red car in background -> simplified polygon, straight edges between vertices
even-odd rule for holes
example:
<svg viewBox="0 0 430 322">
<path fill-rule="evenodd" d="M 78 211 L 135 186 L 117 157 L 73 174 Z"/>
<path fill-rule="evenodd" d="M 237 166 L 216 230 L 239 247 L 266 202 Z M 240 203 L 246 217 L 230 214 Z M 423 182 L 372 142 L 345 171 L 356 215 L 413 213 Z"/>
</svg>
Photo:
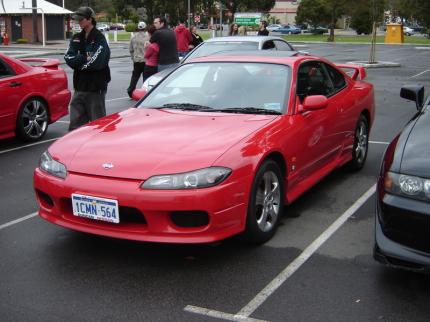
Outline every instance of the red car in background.
<svg viewBox="0 0 430 322">
<path fill-rule="evenodd" d="M 242 232 L 249 242 L 263 243 L 275 234 L 285 204 L 291 203 L 333 170 L 346 164 L 356 171 L 364 166 L 368 150 L 369 133 L 374 119 L 374 87 L 362 80 L 366 74 L 362 67 L 343 65 L 337 66 L 327 60 L 313 56 L 301 56 L 294 52 L 261 52 L 235 54 L 231 52 L 195 59 L 180 66 L 159 83 L 133 108 L 92 122 L 60 138 L 42 156 L 34 175 L 34 186 L 42 218 L 68 228 L 94 234 L 134 240 L 175 243 L 210 243 Z M 353 69 L 350 77 L 340 67 Z"/>
<path fill-rule="evenodd" d="M 16 59 L 0 54 L 0 139 L 16 136 L 25 141 L 35 141 L 41 139 L 46 132 L 49 124 L 68 114 L 68 105 L 70 100 L 71 94 L 68 88 L 68 82 L 66 74 L 59 66 L 59 60 L 55 59 L 32 58 Z"/>
</svg>

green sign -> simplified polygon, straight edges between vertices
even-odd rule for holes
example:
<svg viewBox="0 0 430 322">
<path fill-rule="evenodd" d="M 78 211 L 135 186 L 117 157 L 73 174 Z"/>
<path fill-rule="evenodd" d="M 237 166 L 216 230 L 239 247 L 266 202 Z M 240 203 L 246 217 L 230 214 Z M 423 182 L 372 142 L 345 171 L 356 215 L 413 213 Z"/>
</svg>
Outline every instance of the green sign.
<svg viewBox="0 0 430 322">
<path fill-rule="evenodd" d="M 262 14 L 260 13 L 236 13 L 234 17 L 234 22 L 242 26 L 258 26 L 260 23 L 261 18 Z"/>
</svg>

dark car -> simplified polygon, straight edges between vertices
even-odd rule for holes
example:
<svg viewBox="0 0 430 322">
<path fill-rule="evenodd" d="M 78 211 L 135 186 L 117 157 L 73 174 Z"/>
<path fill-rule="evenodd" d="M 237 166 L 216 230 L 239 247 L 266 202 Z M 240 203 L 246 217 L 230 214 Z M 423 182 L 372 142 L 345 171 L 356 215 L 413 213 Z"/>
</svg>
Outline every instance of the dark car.
<svg viewBox="0 0 430 322">
<path fill-rule="evenodd" d="M 402 87 L 400 97 L 415 101 L 418 111 L 415 115 L 389 145 L 386 151 L 382 162 L 377 185 L 377 195 L 374 256 L 376 260 L 389 266 L 417 271 L 423 271 L 430 272 L 430 157 L 429 133 L 430 123 L 429 105 L 430 101 L 428 97 L 424 105 L 424 86 L 411 85 Z"/>
<path fill-rule="evenodd" d="M 122 24 L 118 23 L 116 24 L 114 24 L 110 25 L 109 29 L 112 30 L 124 30 L 125 28 L 126 27 Z"/>
</svg>

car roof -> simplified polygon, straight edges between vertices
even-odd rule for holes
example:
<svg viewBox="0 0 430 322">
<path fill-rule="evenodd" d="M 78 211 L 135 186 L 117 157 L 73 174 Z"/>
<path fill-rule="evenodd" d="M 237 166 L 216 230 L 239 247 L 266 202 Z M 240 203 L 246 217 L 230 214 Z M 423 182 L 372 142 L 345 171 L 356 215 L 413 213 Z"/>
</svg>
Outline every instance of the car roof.
<svg viewBox="0 0 430 322">
<path fill-rule="evenodd" d="M 229 36 L 225 37 L 219 37 L 211 38 L 207 40 L 204 41 L 207 42 L 239 42 L 237 41 L 246 42 L 256 42 L 260 43 L 269 40 L 281 40 L 285 42 L 287 42 L 285 40 L 280 37 L 272 36 Z"/>
<path fill-rule="evenodd" d="M 195 58 L 186 63 L 199 62 L 252 62 L 271 63 L 275 63 L 293 66 L 296 63 L 305 60 L 318 60 L 325 61 L 324 59 L 319 57 L 306 55 L 302 55 L 294 51 L 258 51 L 230 51 L 220 52 L 213 55 Z"/>
</svg>

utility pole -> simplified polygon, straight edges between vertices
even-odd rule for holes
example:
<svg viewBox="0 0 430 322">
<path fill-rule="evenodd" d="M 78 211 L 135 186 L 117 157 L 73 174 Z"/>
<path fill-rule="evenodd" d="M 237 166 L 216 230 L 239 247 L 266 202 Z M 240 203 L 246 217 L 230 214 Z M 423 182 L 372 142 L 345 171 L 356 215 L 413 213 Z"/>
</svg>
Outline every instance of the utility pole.
<svg viewBox="0 0 430 322">
<path fill-rule="evenodd" d="M 37 10 L 37 0 L 32 0 L 32 18 L 33 34 L 32 39 L 33 43 L 35 43 L 39 41 L 38 37 L 38 33 Z"/>
</svg>

